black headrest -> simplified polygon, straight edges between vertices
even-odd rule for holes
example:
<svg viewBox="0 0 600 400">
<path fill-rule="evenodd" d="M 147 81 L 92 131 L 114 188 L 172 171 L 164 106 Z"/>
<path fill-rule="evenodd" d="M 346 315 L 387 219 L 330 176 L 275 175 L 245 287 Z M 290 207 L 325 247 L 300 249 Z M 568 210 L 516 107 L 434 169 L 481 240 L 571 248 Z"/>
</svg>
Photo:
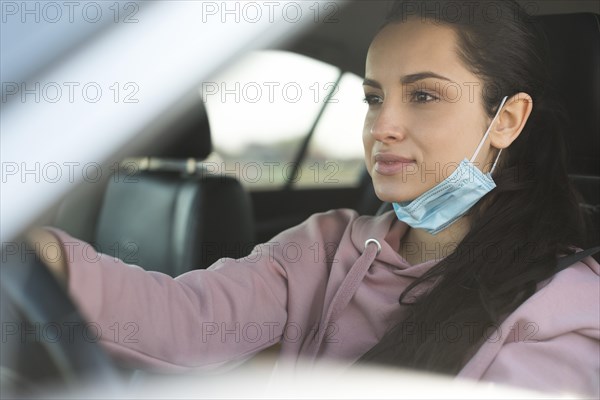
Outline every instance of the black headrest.
<svg viewBox="0 0 600 400">
<path fill-rule="evenodd" d="M 148 270 L 160 271 L 175 276 L 196 268 L 206 268 L 222 257 L 240 258 L 248 255 L 254 246 L 254 231 L 251 200 L 239 182 L 235 178 L 223 176 L 178 178 L 169 173 L 139 172 L 125 179 L 110 180 L 104 196 L 102 207 L 97 220 L 94 244 L 98 251 L 119 258 L 125 262 L 142 266 Z"/>
<path fill-rule="evenodd" d="M 549 15 L 540 17 L 540 25 L 547 36 L 551 71 L 559 94 L 563 100 L 571 121 L 566 136 L 566 141 L 569 147 L 569 174 L 575 174 L 600 176 L 600 96 L 600 21 L 598 13 L 579 13 L 577 14 Z"/>
<path fill-rule="evenodd" d="M 170 127 L 165 139 L 160 146 L 156 146 L 151 154 L 139 154 L 139 156 L 146 156 L 175 159 L 183 159 L 194 158 L 198 160 L 203 160 L 211 154 L 212 150 L 212 146 L 210 126 L 205 106 L 199 101 L 174 123 Z"/>
</svg>

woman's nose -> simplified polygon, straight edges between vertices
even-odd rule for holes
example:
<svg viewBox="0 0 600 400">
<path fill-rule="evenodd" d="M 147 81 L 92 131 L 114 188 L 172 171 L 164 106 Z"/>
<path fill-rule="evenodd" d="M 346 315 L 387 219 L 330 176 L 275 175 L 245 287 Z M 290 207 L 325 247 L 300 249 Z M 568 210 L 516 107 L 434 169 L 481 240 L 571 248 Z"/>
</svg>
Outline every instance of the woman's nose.
<svg viewBox="0 0 600 400">
<path fill-rule="evenodd" d="M 374 118 L 374 121 L 370 129 L 370 133 L 375 140 L 386 143 L 403 140 L 405 136 L 405 129 L 403 126 L 399 108 L 383 104 L 378 113 Z"/>
</svg>

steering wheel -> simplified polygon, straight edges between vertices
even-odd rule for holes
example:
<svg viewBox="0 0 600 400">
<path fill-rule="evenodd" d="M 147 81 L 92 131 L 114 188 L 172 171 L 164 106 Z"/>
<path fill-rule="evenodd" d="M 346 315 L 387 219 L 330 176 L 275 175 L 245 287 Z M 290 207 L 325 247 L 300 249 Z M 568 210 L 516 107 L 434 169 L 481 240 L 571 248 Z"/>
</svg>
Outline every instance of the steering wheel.
<svg viewBox="0 0 600 400">
<path fill-rule="evenodd" d="M 31 394 L 45 388 L 44 384 L 60 384 L 70 388 L 79 386 L 92 376 L 94 384 L 100 385 L 106 394 L 115 393 L 123 386 L 116 367 L 96 342 L 98 336 L 93 324 L 88 324 L 81 316 L 61 285 L 47 268 L 34 253 L 25 240 L 9 243 L 3 243 L 0 273 L 0 317 L 2 325 L 2 336 L 0 356 L 0 385 L 3 394 Z"/>
</svg>

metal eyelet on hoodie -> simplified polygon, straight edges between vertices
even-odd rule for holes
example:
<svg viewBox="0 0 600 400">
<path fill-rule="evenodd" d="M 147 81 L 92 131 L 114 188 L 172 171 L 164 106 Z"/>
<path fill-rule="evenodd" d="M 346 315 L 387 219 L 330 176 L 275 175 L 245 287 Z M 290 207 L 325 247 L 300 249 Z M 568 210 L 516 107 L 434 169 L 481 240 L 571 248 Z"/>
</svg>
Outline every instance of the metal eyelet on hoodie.
<svg viewBox="0 0 600 400">
<path fill-rule="evenodd" d="M 370 238 L 365 241 L 365 251 L 370 243 L 374 243 L 377 245 L 378 249 L 376 255 L 380 255 L 378 254 L 380 253 L 382 248 L 381 245 L 378 240 L 374 239 L 375 238 Z"/>
</svg>

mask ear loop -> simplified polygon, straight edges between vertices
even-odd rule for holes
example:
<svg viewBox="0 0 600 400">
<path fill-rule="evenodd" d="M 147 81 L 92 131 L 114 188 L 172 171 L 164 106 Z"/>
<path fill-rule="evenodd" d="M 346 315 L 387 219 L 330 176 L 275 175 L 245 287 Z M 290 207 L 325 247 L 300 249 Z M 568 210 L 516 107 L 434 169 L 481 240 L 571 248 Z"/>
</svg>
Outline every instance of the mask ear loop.
<svg viewBox="0 0 600 400">
<path fill-rule="evenodd" d="M 501 153 L 503 149 L 500 149 L 493 164 L 491 169 L 489 173 L 491 175 L 495 169 Z"/>
<path fill-rule="evenodd" d="M 508 96 L 505 96 L 502 101 L 491 123 L 487 130 L 470 160 L 471 163 L 473 163 L 480 151 L 487 138 L 492 127 L 499 114 L 508 98 Z M 500 149 L 497 155 L 494 163 L 490 171 L 490 174 L 493 173 L 500 156 L 502 149 Z"/>
</svg>

